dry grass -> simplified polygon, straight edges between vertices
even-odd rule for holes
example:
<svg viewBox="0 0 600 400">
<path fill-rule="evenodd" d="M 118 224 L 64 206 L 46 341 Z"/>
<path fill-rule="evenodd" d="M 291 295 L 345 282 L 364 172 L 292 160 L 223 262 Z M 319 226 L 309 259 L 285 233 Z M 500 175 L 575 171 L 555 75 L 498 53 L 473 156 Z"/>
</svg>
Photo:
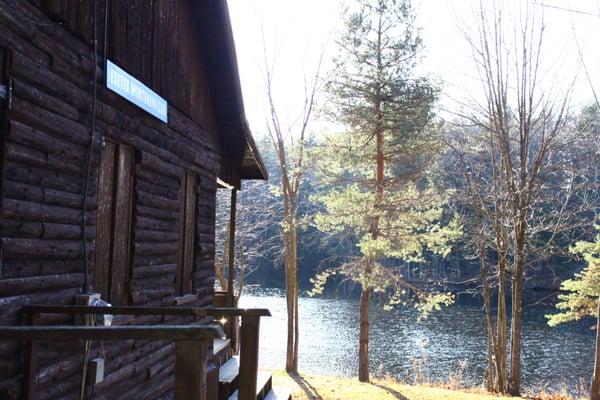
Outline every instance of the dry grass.
<svg viewBox="0 0 600 400">
<path fill-rule="evenodd" d="M 506 400 L 519 398 L 500 397 L 484 393 L 479 390 L 460 391 L 431 386 L 417 386 L 401 384 L 390 379 L 375 381 L 371 384 L 360 383 L 356 380 L 347 379 L 330 376 L 291 376 L 281 371 L 274 373 L 274 384 L 278 386 L 286 386 L 294 389 L 293 395 L 294 400 L 415 400 L 490 400 L 499 399 Z"/>
</svg>

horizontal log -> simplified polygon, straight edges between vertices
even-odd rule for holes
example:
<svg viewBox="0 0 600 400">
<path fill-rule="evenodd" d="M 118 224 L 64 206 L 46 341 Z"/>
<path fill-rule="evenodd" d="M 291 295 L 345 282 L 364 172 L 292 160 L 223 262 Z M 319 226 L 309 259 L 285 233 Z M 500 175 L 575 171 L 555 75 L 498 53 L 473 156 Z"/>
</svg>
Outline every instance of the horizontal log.
<svg viewBox="0 0 600 400">
<path fill-rule="evenodd" d="M 52 239 L 75 240 L 83 238 L 81 225 L 65 224 L 42 222 L 31 222 L 18 220 L 0 219 L 0 236 L 27 238 Z M 95 226 L 90 226 L 86 231 L 87 240 L 95 240 Z"/>
<path fill-rule="evenodd" d="M 2 238 L 1 241 L 5 259 L 10 259 L 24 257 L 57 258 L 64 259 L 73 259 L 83 257 L 83 247 L 81 241 L 67 240 L 24 239 Z M 90 258 L 93 254 L 93 243 L 88 244 L 88 255 Z"/>
<path fill-rule="evenodd" d="M 42 187 L 25 183 L 5 180 L 4 185 L 4 197 L 16 200 L 23 200 L 29 202 L 53 206 L 57 206 L 79 210 L 82 209 L 83 195 L 52 189 Z M 88 196 L 87 204 L 89 212 L 97 209 L 97 201 L 95 197 Z M 88 215 L 88 219 L 95 217 L 95 213 L 90 213 L 93 215 Z"/>
<path fill-rule="evenodd" d="M 179 235 L 177 232 L 159 231 L 148 230 L 140 229 L 136 229 L 134 232 L 134 241 L 151 242 L 160 242 L 167 241 L 171 242 L 179 240 Z"/>
<path fill-rule="evenodd" d="M 45 347 L 53 346 L 59 349 L 53 356 L 54 359 L 49 361 L 47 365 L 40 366 L 36 375 L 37 386 L 40 388 L 46 388 L 80 373 L 81 369 L 81 359 L 82 343 L 77 341 L 70 342 L 70 355 L 65 354 L 65 349 L 56 346 L 65 342 L 39 342 Z M 90 358 L 94 358 L 100 356 L 104 357 L 105 355 L 110 359 L 124 353 L 130 352 L 134 347 L 135 340 L 128 339 L 123 341 L 103 343 L 103 346 L 94 346 L 90 354 Z M 44 352 L 40 352 L 40 358 L 44 358 Z"/>
<path fill-rule="evenodd" d="M 46 68 L 49 68 L 51 64 L 51 60 L 50 56 L 21 38 L 11 30 L 8 26 L 0 25 L 0 46 L 7 48 L 22 54 L 27 54 L 28 58 L 38 64 Z"/>
<path fill-rule="evenodd" d="M 122 398 L 137 398 L 150 400 L 156 396 L 160 396 L 168 392 L 173 390 L 174 364 L 172 363 L 163 364 L 164 369 L 161 369 L 151 383 L 143 379 L 136 379 L 132 382 L 128 382 L 124 392 L 122 389 L 120 392 L 123 396 Z M 173 398 L 169 396 L 168 398 Z"/>
<path fill-rule="evenodd" d="M 60 76 L 51 70 L 37 63 L 32 63 L 30 59 L 22 53 L 16 51 L 13 55 L 11 72 L 16 76 L 51 95 L 64 100 L 74 107 L 83 112 L 89 112 L 91 101 L 91 94 L 83 90 L 75 84 L 68 80 Z"/>
<path fill-rule="evenodd" d="M 89 145 L 90 135 L 89 128 L 82 124 L 56 114 L 16 96 L 12 102 L 11 117 L 28 125 L 36 129 L 51 133 L 71 142 L 83 146 Z"/>
<path fill-rule="evenodd" d="M 148 207 L 152 207 L 164 210 L 168 210 L 178 212 L 181 210 L 181 202 L 177 200 L 170 199 L 165 197 L 155 195 L 139 190 L 137 191 L 138 203 L 139 205 Z"/>
<path fill-rule="evenodd" d="M 173 110 L 168 126 L 181 135 L 187 138 L 201 148 L 209 158 L 217 162 L 219 161 L 217 150 L 213 145 L 209 139 L 209 134 L 199 124 L 180 112 Z M 156 128 L 164 132 L 168 130 L 157 123 Z"/>
<path fill-rule="evenodd" d="M 213 244 L 204 243 L 200 243 L 199 242 L 198 247 L 201 253 L 208 254 L 214 254 L 215 250 L 215 245 Z"/>
<path fill-rule="evenodd" d="M 181 189 L 181 180 L 161 175 L 146 168 L 143 164 L 138 164 L 135 168 L 135 174 L 136 178 L 143 180 L 150 183 L 154 183 L 167 188 L 171 191 L 175 192 Z"/>
<path fill-rule="evenodd" d="M 16 143 L 8 142 L 6 145 L 6 149 L 5 153 L 7 159 L 15 161 L 18 163 L 26 165 L 31 165 L 40 168 L 42 168 L 65 172 L 70 174 L 77 175 L 82 173 L 81 168 L 73 164 L 64 162 L 58 157 L 51 155 L 49 155 L 43 151 L 20 145 Z"/>
<path fill-rule="evenodd" d="M 176 135 L 171 134 L 174 131 L 163 132 L 159 132 L 146 125 L 142 125 L 138 130 L 138 134 L 147 141 L 153 143 L 160 143 L 160 147 L 165 149 L 173 154 L 176 154 L 184 160 L 210 172 L 216 172 L 219 167 L 219 163 L 215 158 L 210 156 L 211 152 L 206 152 L 203 148 L 193 144 L 193 143 L 179 133 Z"/>
<path fill-rule="evenodd" d="M 147 193 L 152 195 L 159 196 L 166 198 L 172 201 L 180 202 L 180 195 L 179 190 L 171 190 L 168 188 L 154 183 L 149 181 L 136 179 L 134 182 L 134 186 L 136 193 L 143 192 Z"/>
<path fill-rule="evenodd" d="M 11 219 L 32 220 L 70 224 L 80 224 L 82 220 L 82 214 L 81 210 L 26 201 L 20 200 L 14 200 L 10 198 L 4 198 L 3 205 L 4 216 Z M 88 217 L 90 223 L 94 220 Z"/>
<path fill-rule="evenodd" d="M 136 230 L 139 229 L 149 230 L 162 231 L 177 232 L 178 227 L 177 223 L 147 217 L 141 216 L 136 216 L 134 226 Z"/>
<path fill-rule="evenodd" d="M 162 159 L 180 166 L 186 169 L 194 172 L 204 177 L 209 181 L 216 182 L 216 171 L 210 171 L 185 159 L 185 158 L 164 149 L 164 148 L 154 144 L 147 139 L 136 136 L 130 135 L 125 138 L 127 144 L 131 146 L 148 152 L 158 156 Z"/>
<path fill-rule="evenodd" d="M 140 215 L 147 216 L 147 217 L 159 219 L 169 221 L 176 221 L 180 218 L 180 213 L 176 211 L 160 209 L 152 207 L 147 207 L 138 205 L 136 208 L 136 212 Z"/>
<path fill-rule="evenodd" d="M 161 299 L 168 296 L 173 296 L 174 292 L 174 288 L 167 288 L 163 289 L 148 289 L 136 291 L 132 291 L 130 294 L 133 305 L 140 305 L 148 302 L 154 300 Z"/>
<path fill-rule="evenodd" d="M 198 271 L 203 270 L 214 271 L 214 267 L 215 263 L 213 259 L 208 259 L 210 260 L 196 260 L 195 264 Z"/>
<path fill-rule="evenodd" d="M 177 255 L 173 254 L 167 254 L 169 255 L 149 256 L 135 256 L 133 259 L 133 264 L 134 268 L 141 266 L 152 266 L 170 264 L 175 264 L 179 261 Z"/>
<path fill-rule="evenodd" d="M 64 290 L 48 292 L 33 293 L 26 296 L 20 295 L 0 298 L 0 324 L 4 324 L 15 323 L 15 317 L 20 323 L 22 316 L 22 310 L 24 305 L 29 303 L 46 304 L 54 304 L 58 305 L 71 303 L 73 301 L 74 295 L 80 292 L 81 288 L 70 288 Z"/>
<path fill-rule="evenodd" d="M 134 267 L 132 270 L 132 279 L 162 275 L 173 274 L 176 272 L 177 266 L 176 264 L 165 264 L 167 265 L 144 266 Z"/>
<path fill-rule="evenodd" d="M 87 156 L 87 147 L 83 146 L 67 141 L 49 133 L 33 128 L 24 123 L 14 120 L 10 120 L 9 139 L 22 145 L 31 147 L 45 152 L 59 158 L 63 163 L 82 168 L 85 164 Z M 95 164 L 97 164 L 97 157 L 94 157 Z"/>
<path fill-rule="evenodd" d="M 134 242 L 134 253 L 137 255 L 154 255 L 171 254 L 175 254 L 179 251 L 180 245 L 178 242 Z"/>
<path fill-rule="evenodd" d="M 200 233 L 198 233 L 197 235 L 196 233 L 197 240 L 202 243 L 207 243 L 214 244 L 215 240 L 215 237 L 212 235 Z"/>
<path fill-rule="evenodd" d="M 130 290 L 137 291 L 137 290 L 150 289 L 169 288 L 175 286 L 175 274 L 169 275 L 163 275 L 156 277 L 147 277 L 135 279 L 135 278 L 130 281 Z"/>
<path fill-rule="evenodd" d="M 28 260 L 19 259 L 15 260 L 4 260 L 1 277 L 6 279 L 22 277 L 40 276 L 58 274 L 66 274 L 79 271 L 83 271 L 83 260 Z"/>
<path fill-rule="evenodd" d="M 81 288 L 83 281 L 84 273 L 75 273 L 71 274 L 50 275 L 35 277 L 4 279 L 0 279 L 0 296 L 10 296 L 39 291 L 45 291 L 57 289 L 72 288 Z"/>
<path fill-rule="evenodd" d="M 79 386 L 78 377 L 72 376 L 71 379 L 63 379 L 59 381 L 53 383 L 52 385 L 40 390 L 37 386 L 36 388 L 35 400 L 68 400 L 77 398 L 66 394 L 72 392 L 76 392 Z M 81 370 L 81 366 L 77 369 Z"/>
<path fill-rule="evenodd" d="M 214 280 L 214 270 L 204 269 L 200 270 L 198 270 L 193 273 L 194 279 L 194 281 L 198 281 L 205 278 L 210 278 Z"/>
<path fill-rule="evenodd" d="M 78 194 L 83 193 L 84 181 L 83 177 L 74 176 L 63 172 L 46 170 L 47 169 L 21 164 L 11 160 L 7 160 L 5 167 L 5 179 L 39 186 L 46 188 Z M 92 179 L 88 187 L 88 195 L 93 194 L 97 185 Z"/>
<path fill-rule="evenodd" d="M 162 160 L 158 157 L 145 151 L 142 152 L 140 165 L 160 175 L 172 178 L 178 181 L 182 178 L 184 172 L 183 168 L 172 163 L 168 162 Z"/>
<path fill-rule="evenodd" d="M 77 108 L 65 102 L 59 97 L 50 95 L 43 91 L 16 77 L 13 81 L 13 92 L 15 96 L 23 97 L 26 101 L 40 105 L 52 112 L 74 121 L 79 120 L 80 114 Z"/>
<path fill-rule="evenodd" d="M 57 29 L 57 27 L 49 17 L 45 9 L 39 6 L 40 0 L 32 2 L 24 3 L 18 0 L 7 0 L 14 7 L 20 7 L 23 14 L 32 16 L 33 21 L 40 21 L 49 22 L 46 24 L 34 24 L 27 20 L 23 22 L 30 22 L 26 25 L 39 36 L 38 40 L 41 41 L 52 39 L 59 43 L 54 46 L 60 46 L 61 50 L 53 49 L 60 53 L 68 51 L 72 52 L 71 58 L 79 54 L 80 68 L 87 68 L 83 71 L 91 71 L 90 66 L 93 53 L 89 46 L 82 38 L 74 35 L 68 29 Z"/>
</svg>

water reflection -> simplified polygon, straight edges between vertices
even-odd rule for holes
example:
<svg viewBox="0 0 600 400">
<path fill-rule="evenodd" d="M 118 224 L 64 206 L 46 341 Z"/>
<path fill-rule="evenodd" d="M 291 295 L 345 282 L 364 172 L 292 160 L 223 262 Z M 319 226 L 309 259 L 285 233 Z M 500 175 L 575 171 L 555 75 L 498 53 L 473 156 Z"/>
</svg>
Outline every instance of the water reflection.
<svg viewBox="0 0 600 400">
<path fill-rule="evenodd" d="M 455 305 L 442 312 L 434 314 L 427 320 L 418 322 L 415 310 L 408 307 L 402 307 L 389 313 L 376 306 L 371 307 L 371 366 L 373 372 L 409 380 L 413 377 L 415 364 L 423 366 L 422 374 L 432 380 L 441 380 L 456 372 L 461 362 L 465 368 L 464 382 L 471 386 L 482 384 L 486 354 L 485 329 L 481 308 L 477 306 Z M 566 383 L 572 390 L 582 379 L 589 380 L 593 366 L 594 332 L 589 329 L 590 321 L 551 328 L 545 323 L 544 314 L 550 310 L 537 308 L 525 309 L 523 328 L 523 385 L 524 389 L 545 386 L 556 389 Z M 300 316 L 300 370 L 310 374 L 333 374 L 343 376 L 356 376 L 358 351 L 358 301 L 352 300 L 301 298 L 299 302 Z M 261 343 L 260 364 L 268 369 L 285 368 L 286 330 L 286 311 L 284 298 L 276 294 L 270 293 L 261 295 L 244 295 L 239 303 L 241 307 L 262 307 L 271 309 L 273 317 L 264 319 L 261 323 Z"/>
</svg>

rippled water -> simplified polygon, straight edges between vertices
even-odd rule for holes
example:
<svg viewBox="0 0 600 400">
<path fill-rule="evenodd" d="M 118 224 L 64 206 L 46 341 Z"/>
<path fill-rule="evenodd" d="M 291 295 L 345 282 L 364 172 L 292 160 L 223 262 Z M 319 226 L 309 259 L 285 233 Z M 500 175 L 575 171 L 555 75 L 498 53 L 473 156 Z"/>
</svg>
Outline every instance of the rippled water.
<svg viewBox="0 0 600 400">
<path fill-rule="evenodd" d="M 480 385 L 483 380 L 486 353 L 485 328 L 481 306 L 455 305 L 433 315 L 427 320 L 418 322 L 414 308 L 402 307 L 387 313 L 375 304 L 371 309 L 370 361 L 373 372 L 410 380 L 415 362 L 425 365 L 424 373 L 430 380 L 443 380 L 458 370 L 459 364 L 464 365 L 464 384 L 471 386 Z M 523 330 L 523 371 L 522 380 L 524 389 L 545 386 L 555 390 L 566 384 L 572 391 L 583 378 L 587 382 L 591 376 L 594 352 L 594 332 L 590 329 L 590 321 L 551 328 L 545 322 L 544 314 L 552 310 L 536 308 L 527 308 L 524 313 Z M 352 300 L 301 298 L 299 302 L 300 316 L 300 370 L 306 373 L 351 376 L 357 376 L 358 340 L 358 301 Z M 261 335 L 260 364 L 266 368 L 285 368 L 286 319 L 285 298 L 276 294 L 243 295 L 239 306 L 269 308 L 274 316 L 261 320 Z"/>
</svg>

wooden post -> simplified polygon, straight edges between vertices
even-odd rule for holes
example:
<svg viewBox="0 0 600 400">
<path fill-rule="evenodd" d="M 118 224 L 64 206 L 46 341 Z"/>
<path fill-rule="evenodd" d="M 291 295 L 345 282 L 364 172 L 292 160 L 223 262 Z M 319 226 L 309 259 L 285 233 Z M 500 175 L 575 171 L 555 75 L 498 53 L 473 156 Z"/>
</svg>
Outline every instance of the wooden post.
<svg viewBox="0 0 600 400">
<path fill-rule="evenodd" d="M 209 342 L 205 340 L 178 340 L 176 344 L 175 379 L 175 400 L 208 400 L 207 389 L 207 355 L 209 346 Z"/>
<path fill-rule="evenodd" d="M 234 307 L 234 275 L 235 253 L 235 238 L 236 202 L 237 192 L 234 187 L 231 191 L 230 220 L 229 223 L 229 239 L 228 272 L 227 303 L 227 307 Z"/>
<path fill-rule="evenodd" d="M 37 340 L 25 340 L 24 357 L 23 379 L 22 394 L 22 398 L 28 400 L 33 400 L 35 395 L 36 382 L 37 354 Z M 37 324 L 39 319 L 39 313 L 32 313 L 30 314 L 25 314 L 25 326 L 33 326 Z"/>
<path fill-rule="evenodd" d="M 260 317 L 252 316 L 253 317 L 242 316 L 241 334 L 240 355 L 240 362 L 238 386 L 239 393 L 238 400 L 255 400 L 256 396 L 258 367 L 259 339 L 259 333 Z"/>
</svg>

